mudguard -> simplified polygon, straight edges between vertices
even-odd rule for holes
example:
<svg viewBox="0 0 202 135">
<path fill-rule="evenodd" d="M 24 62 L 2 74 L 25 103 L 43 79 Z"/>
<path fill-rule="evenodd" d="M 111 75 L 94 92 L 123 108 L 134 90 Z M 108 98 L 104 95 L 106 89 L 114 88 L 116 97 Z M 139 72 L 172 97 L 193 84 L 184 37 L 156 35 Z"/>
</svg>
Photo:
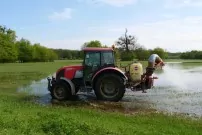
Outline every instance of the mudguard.
<svg viewBox="0 0 202 135">
<path fill-rule="evenodd" d="M 75 86 L 72 81 L 66 78 L 62 77 L 59 79 L 62 80 L 69 84 L 71 88 L 71 92 L 73 96 L 74 95 L 76 94 L 75 90 Z"/>
<path fill-rule="evenodd" d="M 92 78 L 92 84 L 94 88 L 95 83 L 97 78 L 104 73 L 114 73 L 120 75 L 124 80 L 124 84 L 125 86 L 126 82 L 128 79 L 124 73 L 123 71 L 118 68 L 114 67 L 106 67 L 108 68 L 104 68 L 95 73 Z"/>
</svg>

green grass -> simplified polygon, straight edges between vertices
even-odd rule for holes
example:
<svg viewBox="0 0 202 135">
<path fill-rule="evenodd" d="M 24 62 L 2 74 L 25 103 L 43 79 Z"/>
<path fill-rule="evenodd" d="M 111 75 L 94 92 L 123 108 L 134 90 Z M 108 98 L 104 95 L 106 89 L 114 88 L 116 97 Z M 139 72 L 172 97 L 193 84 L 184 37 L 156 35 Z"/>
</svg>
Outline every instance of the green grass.
<svg viewBox="0 0 202 135">
<path fill-rule="evenodd" d="M 28 63 L 24 64 L 20 63 L 8 64 L 0 64 L 0 134 L 4 135 L 29 134 L 34 134 L 41 135 L 39 134 L 70 135 L 106 135 L 106 134 L 119 135 L 152 134 L 158 135 L 166 134 L 170 135 L 171 134 L 177 135 L 178 134 L 195 134 L 193 135 L 202 134 L 202 119 L 195 120 L 189 119 L 182 116 L 169 116 L 164 114 L 152 112 L 140 112 L 133 115 L 126 115 L 116 112 L 107 112 L 99 110 L 90 109 L 80 106 L 80 107 L 72 105 L 70 106 L 60 106 L 50 105 L 44 106 L 36 104 L 30 101 L 34 97 L 15 92 L 17 88 L 23 85 L 28 84 L 33 80 L 39 80 L 51 74 L 60 67 L 66 65 L 79 63 L 81 61 L 58 61 L 51 63 Z"/>
</svg>

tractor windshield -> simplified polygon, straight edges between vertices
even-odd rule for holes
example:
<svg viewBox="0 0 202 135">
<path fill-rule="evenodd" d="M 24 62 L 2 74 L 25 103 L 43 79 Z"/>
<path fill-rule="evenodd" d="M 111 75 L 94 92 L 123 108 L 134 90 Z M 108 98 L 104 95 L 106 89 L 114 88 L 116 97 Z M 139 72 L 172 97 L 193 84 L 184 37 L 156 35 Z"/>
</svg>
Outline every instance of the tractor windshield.
<svg viewBox="0 0 202 135">
<path fill-rule="evenodd" d="M 85 65 L 90 66 L 97 65 L 95 66 L 100 66 L 100 53 L 98 52 L 90 52 L 86 54 L 85 61 Z"/>
<path fill-rule="evenodd" d="M 101 65 L 103 66 L 104 65 L 114 65 L 114 56 L 112 51 L 107 52 L 109 51 L 105 52 L 100 53 L 103 55 L 101 55 L 102 57 Z"/>
</svg>

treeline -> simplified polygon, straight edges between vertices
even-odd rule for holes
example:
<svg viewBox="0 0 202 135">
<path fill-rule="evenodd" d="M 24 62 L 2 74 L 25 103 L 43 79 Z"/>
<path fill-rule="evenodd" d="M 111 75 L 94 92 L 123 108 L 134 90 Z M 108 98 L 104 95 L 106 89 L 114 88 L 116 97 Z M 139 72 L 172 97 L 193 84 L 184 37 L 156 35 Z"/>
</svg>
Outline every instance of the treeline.
<svg viewBox="0 0 202 135">
<path fill-rule="evenodd" d="M 82 51 L 78 50 L 74 50 L 62 49 L 51 49 L 57 54 L 58 58 L 59 59 L 61 60 L 68 59 L 66 60 L 70 59 L 68 60 L 78 59 L 82 59 L 83 58 L 83 54 Z"/>
<path fill-rule="evenodd" d="M 151 54 L 155 53 L 159 55 L 161 58 L 166 59 L 168 57 L 167 52 L 163 49 L 158 47 L 150 50 L 146 49 L 141 46 L 138 47 L 138 48 L 127 51 L 122 47 L 116 47 L 115 50 L 116 53 L 115 54 L 116 59 L 119 59 L 123 61 L 129 61 L 134 59 L 143 60 L 147 60 Z M 81 46 L 81 50 L 73 50 L 57 49 L 53 49 L 56 53 L 57 54 L 59 59 L 83 59 L 83 54 L 82 49 L 86 47 L 108 47 L 105 45 L 101 45 L 103 44 L 99 41 L 97 40 L 93 40 L 85 43 Z"/>
<path fill-rule="evenodd" d="M 102 45 L 100 41 L 96 40 L 91 40 L 93 41 L 86 42 L 81 46 L 81 50 L 76 50 L 60 49 L 51 49 L 59 56 L 57 57 L 61 60 L 64 59 L 68 59 L 66 60 L 71 59 L 69 60 L 78 59 L 83 59 L 83 55 L 84 57 L 82 49 L 84 49 L 86 47 L 107 47 L 106 45 Z"/>
<path fill-rule="evenodd" d="M 168 58 L 168 54 L 164 49 L 159 47 L 152 49 L 146 49 L 142 47 L 138 48 L 134 50 L 129 51 L 127 52 L 128 51 L 123 51 L 119 50 L 120 56 L 120 60 L 125 61 L 134 59 L 143 60 L 148 60 L 149 56 L 152 54 L 158 54 L 162 59 L 166 59 Z"/>
<path fill-rule="evenodd" d="M 181 59 L 202 59 L 202 51 L 192 50 L 194 51 L 190 51 L 182 53 L 180 56 Z"/>
<path fill-rule="evenodd" d="M 36 43 L 32 44 L 30 41 L 23 38 L 17 41 L 16 38 L 17 37 L 15 31 L 12 30 L 0 25 L 0 63 L 13 62 L 50 62 L 58 59 L 62 60 L 65 59 L 69 60 L 78 59 L 83 59 L 83 54 L 82 49 L 86 47 L 106 47 L 108 46 L 102 44 L 101 42 L 97 40 L 93 40 L 85 43 L 81 46 L 81 50 L 56 49 L 51 49 L 43 46 L 38 43 Z M 127 29 L 124 36 L 120 37 L 116 43 L 116 51 L 115 55 L 116 59 L 119 59 L 123 61 L 129 61 L 135 59 L 142 60 L 146 60 L 148 59 L 150 55 L 154 53 L 159 55 L 162 59 L 202 59 L 202 51 L 197 51 L 195 50 L 188 52 L 171 53 L 166 51 L 162 48 L 158 47 L 153 49 L 147 49 L 137 43 L 136 38 L 136 37 L 129 35 L 128 37 L 127 33 Z"/>
<path fill-rule="evenodd" d="M 172 53 L 168 52 L 168 59 L 202 59 L 202 51 L 194 50 L 185 52 L 180 52 Z"/>
<path fill-rule="evenodd" d="M 1 63 L 14 62 L 42 62 L 53 61 L 57 59 L 58 59 L 58 57 L 56 53 L 51 49 L 47 48 L 43 46 L 38 43 L 33 44 L 32 45 L 30 41 L 23 38 L 18 41 L 16 40 L 17 36 L 16 37 L 16 32 L 10 29 L 8 29 L 4 26 L 0 26 L 0 61 Z"/>
<path fill-rule="evenodd" d="M 168 53 L 168 59 L 180 59 L 180 57 L 182 53 L 180 52 L 173 53 L 169 52 Z"/>
</svg>

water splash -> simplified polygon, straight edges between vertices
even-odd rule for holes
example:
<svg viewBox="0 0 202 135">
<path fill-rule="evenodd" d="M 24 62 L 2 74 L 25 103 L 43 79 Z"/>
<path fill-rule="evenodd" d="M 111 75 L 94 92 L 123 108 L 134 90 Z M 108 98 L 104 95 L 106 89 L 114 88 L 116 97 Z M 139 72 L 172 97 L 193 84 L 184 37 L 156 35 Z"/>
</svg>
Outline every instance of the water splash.
<svg viewBox="0 0 202 135">
<path fill-rule="evenodd" d="M 187 76 L 182 70 L 178 70 L 178 69 L 171 67 L 173 66 L 168 65 L 166 66 L 165 66 L 163 70 L 164 70 L 164 77 L 163 81 L 164 79 L 166 83 L 172 86 L 174 86 L 178 88 L 183 89 L 181 88 L 186 89 L 187 87 L 186 80 L 184 80 L 188 77 Z"/>
<path fill-rule="evenodd" d="M 197 68 L 187 69 L 183 69 L 182 65 L 177 65 L 167 64 L 163 69 L 163 74 L 158 74 L 159 78 L 156 82 L 156 86 L 157 85 L 161 87 L 171 87 L 175 88 L 178 92 L 198 92 L 202 91 L 202 84 L 200 81 L 202 70 L 201 72 L 201 67 Z M 196 72 L 193 72 L 194 71 Z"/>
<path fill-rule="evenodd" d="M 145 100 L 153 103 L 155 108 L 158 110 L 161 110 L 173 113 L 174 112 L 192 114 L 200 116 L 202 116 L 202 85 L 201 80 L 202 74 L 202 67 L 194 67 L 189 66 L 189 68 L 183 66 L 183 64 L 173 64 L 169 63 L 171 64 L 166 64 L 166 65 L 163 69 L 163 73 L 162 73 L 156 75 L 160 78 L 159 79 L 155 81 L 155 87 L 153 90 L 149 90 L 149 93 L 143 97 Z"/>
<path fill-rule="evenodd" d="M 45 78 L 39 81 L 32 81 L 31 85 L 26 86 L 18 88 L 17 91 L 20 92 L 24 92 L 30 94 L 30 95 L 41 96 L 48 94 L 49 92 L 47 88 L 47 79 Z"/>
</svg>

